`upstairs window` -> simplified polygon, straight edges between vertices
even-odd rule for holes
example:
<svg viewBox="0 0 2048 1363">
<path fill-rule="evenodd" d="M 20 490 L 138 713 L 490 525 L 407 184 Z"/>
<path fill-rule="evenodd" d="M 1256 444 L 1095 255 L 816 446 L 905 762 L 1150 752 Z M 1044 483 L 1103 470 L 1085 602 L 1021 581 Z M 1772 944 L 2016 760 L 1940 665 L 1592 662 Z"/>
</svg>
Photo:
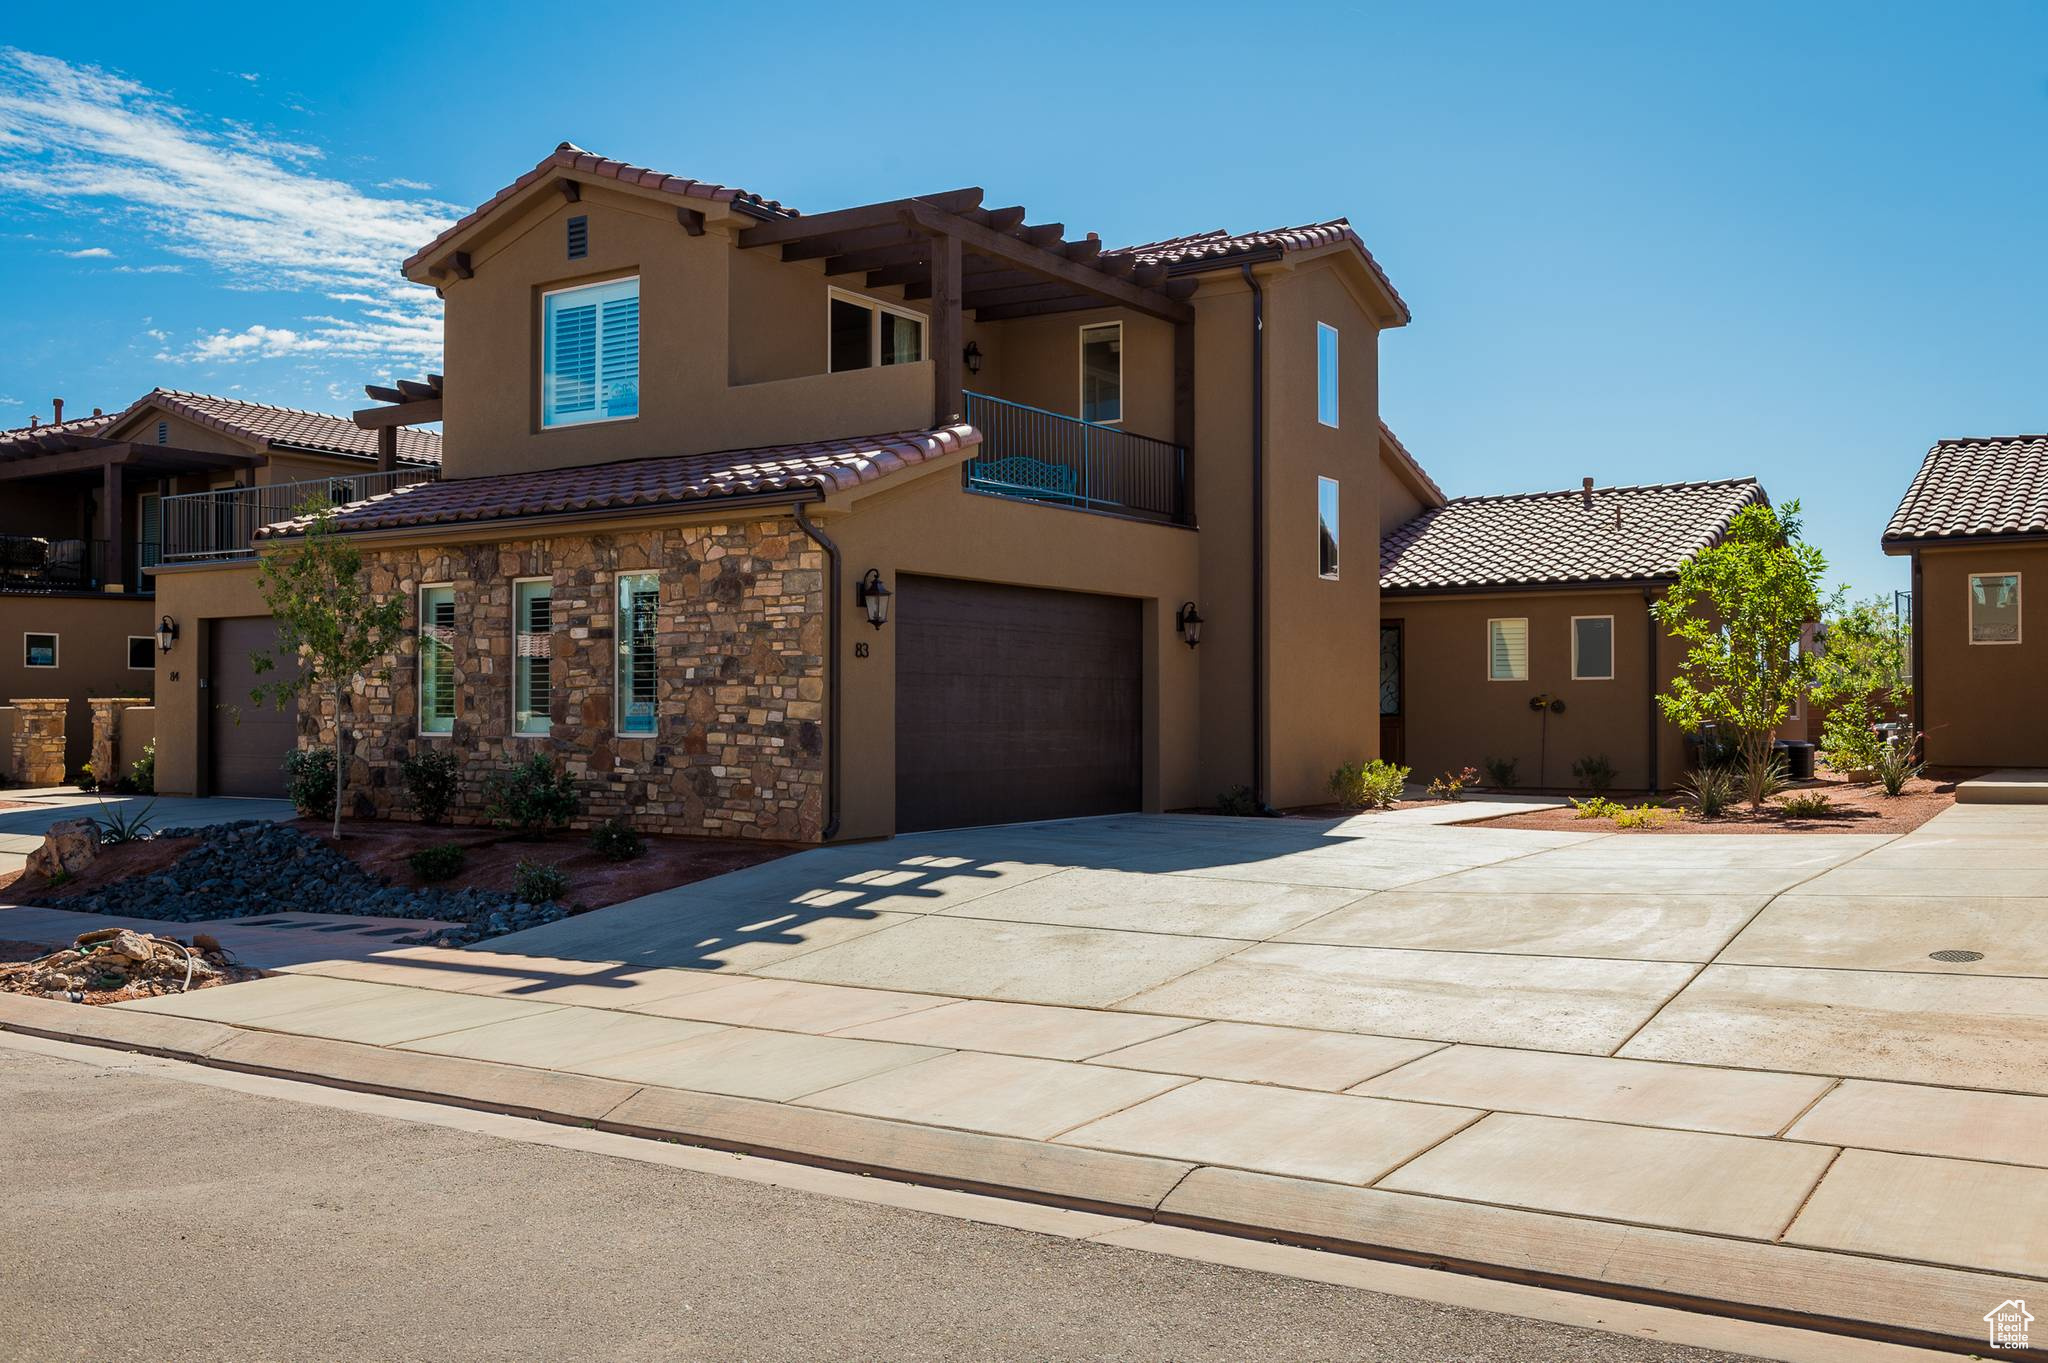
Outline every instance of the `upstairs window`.
<svg viewBox="0 0 2048 1363">
<path fill-rule="evenodd" d="M 1495 681 L 1525 681 L 1528 677 L 1527 618 L 1499 618 L 1488 620 L 1488 678 Z"/>
<path fill-rule="evenodd" d="M 1317 419 L 1320 424 L 1333 428 L 1339 427 L 1339 334 L 1336 328 L 1320 321 L 1317 325 Z"/>
<path fill-rule="evenodd" d="M 1613 616 L 1573 617 L 1571 621 L 1572 674 L 1573 680 L 1612 680 L 1614 675 L 1613 636 Z"/>
<path fill-rule="evenodd" d="M 1122 393 L 1121 360 L 1122 322 L 1087 325 L 1080 329 L 1080 416 L 1085 421 L 1108 424 L 1120 422 L 1122 418 Z"/>
<path fill-rule="evenodd" d="M 1339 576 L 1339 480 L 1326 477 L 1318 477 L 1319 574 L 1323 579 L 1336 580 Z"/>
<path fill-rule="evenodd" d="M 635 417 L 639 410 L 640 295 L 638 277 L 549 292 L 543 298 L 542 427 L 552 428 Z"/>
<path fill-rule="evenodd" d="M 419 657 L 419 725 L 421 733 L 444 734 L 452 732 L 456 709 L 453 652 L 455 621 L 454 588 L 446 584 L 422 587 L 420 592 Z"/>
<path fill-rule="evenodd" d="M 2021 642 L 2020 574 L 1972 574 L 1969 579 L 1969 639 L 1971 644 L 2016 644 Z"/>
<path fill-rule="evenodd" d="M 552 587 L 548 579 L 518 581 L 514 585 L 514 732 L 527 735 L 545 735 L 551 731 L 551 689 Z"/>
<path fill-rule="evenodd" d="M 836 372 L 918 362 L 924 359 L 924 319 L 914 312 L 834 289 L 828 292 L 829 372 Z"/>
<path fill-rule="evenodd" d="M 617 731 L 623 735 L 653 735 L 656 730 L 656 644 L 658 629 L 658 574 L 649 572 L 618 575 L 618 608 Z"/>
</svg>

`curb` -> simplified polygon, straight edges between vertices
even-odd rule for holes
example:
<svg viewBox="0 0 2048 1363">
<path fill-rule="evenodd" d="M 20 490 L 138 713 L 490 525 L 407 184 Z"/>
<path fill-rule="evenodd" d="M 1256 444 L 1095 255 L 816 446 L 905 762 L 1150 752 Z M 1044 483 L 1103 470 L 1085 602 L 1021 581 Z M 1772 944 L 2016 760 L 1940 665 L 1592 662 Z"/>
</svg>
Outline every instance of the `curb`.
<svg viewBox="0 0 2048 1363">
<path fill-rule="evenodd" d="M 1061 1207 L 1550 1289 L 1966 1356 L 1982 1352 L 1980 1340 L 1943 1328 L 1947 1322 L 1970 1321 L 2035 1280 L 1578 1218 L 918 1125 L 760 1100 L 680 1090 L 193 1020 L 0 994 L 0 1031 L 169 1058 L 216 1068 L 709 1148 L 903 1182 Z M 1999 1355 L 2048 1363 L 2048 1348 Z"/>
</svg>

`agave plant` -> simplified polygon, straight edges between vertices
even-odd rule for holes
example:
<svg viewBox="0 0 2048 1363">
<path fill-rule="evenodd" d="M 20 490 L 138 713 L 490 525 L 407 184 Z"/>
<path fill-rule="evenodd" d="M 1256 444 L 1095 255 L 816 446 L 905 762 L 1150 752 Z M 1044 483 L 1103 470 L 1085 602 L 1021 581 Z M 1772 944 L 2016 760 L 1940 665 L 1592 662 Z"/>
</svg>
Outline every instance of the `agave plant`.
<svg viewBox="0 0 2048 1363">
<path fill-rule="evenodd" d="M 154 800 L 131 813 L 124 807 L 110 807 L 102 797 L 100 801 L 102 816 L 96 820 L 102 845 L 113 845 L 144 840 L 149 834 L 148 817 L 154 806 Z"/>
</svg>

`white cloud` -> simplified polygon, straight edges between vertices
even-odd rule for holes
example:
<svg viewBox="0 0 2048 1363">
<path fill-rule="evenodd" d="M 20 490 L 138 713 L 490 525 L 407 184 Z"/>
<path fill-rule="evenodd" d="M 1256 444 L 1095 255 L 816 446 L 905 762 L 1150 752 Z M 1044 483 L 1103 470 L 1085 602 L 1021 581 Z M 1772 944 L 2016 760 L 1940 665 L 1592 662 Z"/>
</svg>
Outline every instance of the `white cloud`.
<svg viewBox="0 0 2048 1363">
<path fill-rule="evenodd" d="M 438 299 L 398 276 L 399 262 L 449 224 L 448 205 L 377 195 L 307 169 L 322 149 L 260 133 L 244 123 L 193 116 L 140 82 L 106 70 L 7 47 L 0 50 L 0 191 L 74 213 L 94 212 L 110 224 L 138 225 L 164 251 L 213 269 L 226 289 L 295 291 L 350 310 L 313 319 L 314 324 L 209 331 L 180 358 L 222 360 L 319 350 L 415 370 L 440 367 L 441 319 Z M 134 273 L 169 273 L 181 266 L 118 267 Z"/>
<path fill-rule="evenodd" d="M 63 254 L 74 259 L 101 258 L 111 258 L 115 253 L 106 247 L 91 247 L 78 250 L 68 251 Z"/>
<path fill-rule="evenodd" d="M 184 267 L 176 264 L 161 263 L 152 265 L 138 266 L 120 265 L 113 267 L 113 272 L 125 274 L 180 274 L 184 272 Z"/>
<path fill-rule="evenodd" d="M 376 187 L 382 189 L 401 189 L 422 192 L 431 191 L 434 187 L 431 183 L 400 177 L 394 178 L 379 182 Z"/>
</svg>

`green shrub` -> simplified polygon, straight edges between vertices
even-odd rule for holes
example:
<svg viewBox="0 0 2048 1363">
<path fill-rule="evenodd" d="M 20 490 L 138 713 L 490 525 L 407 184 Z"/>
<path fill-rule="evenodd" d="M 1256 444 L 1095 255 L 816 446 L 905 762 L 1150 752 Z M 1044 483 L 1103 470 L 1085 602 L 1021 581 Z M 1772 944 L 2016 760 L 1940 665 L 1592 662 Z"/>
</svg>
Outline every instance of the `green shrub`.
<svg viewBox="0 0 2048 1363">
<path fill-rule="evenodd" d="M 1918 735 L 1909 740 L 1893 739 L 1884 744 L 1874 765 L 1874 771 L 1888 798 L 1901 795 L 1907 783 L 1922 773 L 1925 764 L 1914 757 L 1918 742 Z"/>
<path fill-rule="evenodd" d="M 328 746 L 296 749 L 286 755 L 284 766 L 287 796 L 300 816 L 318 820 L 331 819 L 335 813 L 335 754 Z"/>
<path fill-rule="evenodd" d="M 438 825 L 444 821 L 456 795 L 459 766 L 457 758 L 444 748 L 424 747 L 400 763 L 401 774 L 414 810 L 425 824 Z"/>
<path fill-rule="evenodd" d="M 1479 778 L 1477 770 L 1469 766 L 1455 771 L 1448 770 L 1431 782 L 1427 789 L 1427 794 L 1430 798 L 1454 801 L 1461 799 L 1465 790 L 1476 785 Z"/>
<path fill-rule="evenodd" d="M 1400 798 L 1411 769 L 1376 759 L 1369 763 L 1349 762 L 1337 769 L 1330 778 L 1330 787 L 1339 804 L 1347 808 L 1390 809 Z"/>
<path fill-rule="evenodd" d="M 1819 818 L 1827 816 L 1835 812 L 1829 795 L 1819 791 L 1804 791 L 1785 796 L 1780 802 L 1780 807 L 1788 817 L 1799 819 Z"/>
<path fill-rule="evenodd" d="M 111 807 L 101 798 L 102 818 L 95 820 L 99 828 L 101 845 L 109 846 L 146 840 L 151 832 L 148 817 L 154 806 L 154 799 L 138 810 Z"/>
<path fill-rule="evenodd" d="M 1784 789 L 1787 779 L 1787 769 L 1783 754 L 1771 751 L 1749 757 L 1740 763 L 1736 769 L 1744 798 L 1755 812 L 1760 812 L 1767 801 Z"/>
<path fill-rule="evenodd" d="M 515 868 L 514 885 L 516 895 L 523 903 L 538 904 L 561 900 L 568 890 L 568 876 L 555 866 L 531 860 L 521 860 Z"/>
<path fill-rule="evenodd" d="M 620 862 L 632 860 L 644 855 L 646 847 L 640 835 L 621 818 L 613 817 L 602 822 L 593 829 L 590 840 L 592 849 L 609 861 Z"/>
<path fill-rule="evenodd" d="M 1677 812 L 1647 803 L 1632 807 L 1623 807 L 1614 817 L 1616 827 L 1622 829 L 1635 829 L 1656 827 L 1677 817 Z"/>
<path fill-rule="evenodd" d="M 128 782 L 130 789 L 139 794 L 155 794 L 156 743 L 153 737 L 144 747 L 141 755 L 131 764 Z"/>
<path fill-rule="evenodd" d="M 545 754 L 534 754 L 505 771 L 492 774 L 487 784 L 487 815 L 500 827 L 515 831 L 519 836 L 530 837 L 567 824 L 576 815 L 578 804 L 573 780 Z"/>
<path fill-rule="evenodd" d="M 1579 783 L 1596 797 L 1603 796 L 1611 790 L 1617 775 L 1616 769 L 1605 754 L 1586 756 L 1574 762 L 1572 771 Z"/>
<path fill-rule="evenodd" d="M 1583 800 L 1572 799 L 1569 802 L 1575 811 L 1574 817 L 1578 819 L 1617 818 L 1626 807 L 1604 796 L 1596 795 Z"/>
<path fill-rule="evenodd" d="M 1512 789 L 1518 786 L 1519 780 L 1517 771 L 1518 757 L 1499 758 L 1487 756 L 1483 763 L 1487 775 L 1493 786 L 1499 789 Z"/>
<path fill-rule="evenodd" d="M 1256 817 L 1262 812 L 1250 786 L 1236 785 L 1223 792 L 1217 797 L 1216 812 L 1220 815 L 1235 817 Z"/>
<path fill-rule="evenodd" d="M 1844 701 L 1828 710 L 1819 744 L 1821 758 L 1833 770 L 1852 779 L 1867 779 L 1875 770 L 1885 742 L 1877 729 L 1874 711 L 1868 700 L 1859 697 Z"/>
<path fill-rule="evenodd" d="M 1703 819 L 1719 818 L 1737 801 L 1742 791 L 1737 773 L 1728 766 L 1703 766 L 1680 780 L 1678 787 L 1680 798 L 1691 805 Z"/>
<path fill-rule="evenodd" d="M 448 880 L 460 873 L 466 862 L 466 851 L 461 845 L 445 843 L 422 848 L 409 856 L 408 863 L 414 875 L 422 882 L 434 882 Z"/>
<path fill-rule="evenodd" d="M 80 767 L 75 783 L 78 790 L 85 792 L 96 792 L 98 781 L 92 766 L 88 763 Z"/>
</svg>

